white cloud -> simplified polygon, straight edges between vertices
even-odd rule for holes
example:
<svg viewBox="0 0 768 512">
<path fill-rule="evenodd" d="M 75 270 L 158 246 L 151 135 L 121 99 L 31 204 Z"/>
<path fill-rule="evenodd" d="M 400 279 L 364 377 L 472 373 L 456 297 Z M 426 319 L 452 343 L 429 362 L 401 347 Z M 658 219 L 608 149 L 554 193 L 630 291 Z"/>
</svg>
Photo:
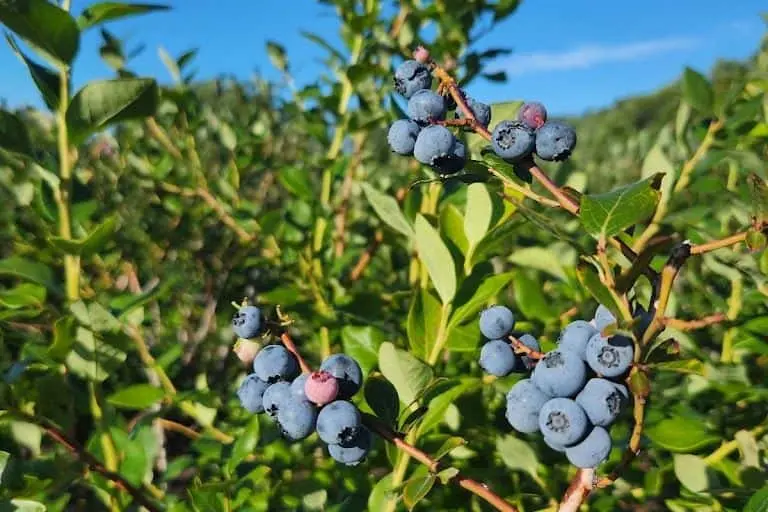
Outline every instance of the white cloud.
<svg viewBox="0 0 768 512">
<path fill-rule="evenodd" d="M 557 71 L 590 68 L 601 64 L 613 62 L 624 62 L 638 60 L 646 57 L 689 49 L 696 46 L 701 40 L 693 38 L 672 37 L 643 41 L 611 45 L 607 44 L 586 44 L 567 51 L 557 52 L 544 52 L 524 53 L 512 55 L 499 63 L 499 69 L 506 71 L 510 75 L 522 75 L 540 71 Z"/>
</svg>

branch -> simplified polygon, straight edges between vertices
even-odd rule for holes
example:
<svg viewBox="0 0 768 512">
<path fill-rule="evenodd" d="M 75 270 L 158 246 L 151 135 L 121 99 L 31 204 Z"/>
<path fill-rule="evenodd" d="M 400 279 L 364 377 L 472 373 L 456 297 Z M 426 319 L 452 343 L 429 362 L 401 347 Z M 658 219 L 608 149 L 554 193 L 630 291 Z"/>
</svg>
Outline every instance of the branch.
<svg viewBox="0 0 768 512">
<path fill-rule="evenodd" d="M 372 415 L 364 414 L 363 421 L 366 426 L 385 440 L 393 444 L 400 450 L 427 467 L 431 473 L 437 473 L 443 468 L 440 462 L 421 450 L 406 442 L 382 422 Z M 519 512 L 517 508 L 508 503 L 502 498 L 489 489 L 486 485 L 469 478 L 458 472 L 449 480 L 481 498 L 501 512 Z"/>
<path fill-rule="evenodd" d="M 292 339 L 287 333 L 283 333 L 280 338 L 287 350 L 292 353 L 296 357 L 300 367 L 303 373 L 311 373 L 311 368 L 302 357 Z"/>
<path fill-rule="evenodd" d="M 718 240 L 712 241 L 707 243 L 694 245 L 691 246 L 691 255 L 702 254 L 743 242 L 747 236 L 747 232 L 743 232 Z"/>
<path fill-rule="evenodd" d="M 689 331 L 703 328 L 727 321 L 727 315 L 723 313 L 717 313 L 712 315 L 707 316 L 694 320 L 683 320 L 669 317 L 665 317 L 661 320 L 665 326 L 668 326 L 681 331 Z"/>
<path fill-rule="evenodd" d="M 383 240 L 383 233 L 380 229 L 375 232 L 374 238 L 366 249 L 361 255 L 350 274 L 350 280 L 354 282 L 358 280 L 373 258 L 374 254 L 378 249 Z"/>
<path fill-rule="evenodd" d="M 508 337 L 514 349 L 515 353 L 519 354 L 523 354 L 531 359 L 538 360 L 544 357 L 545 354 L 541 352 L 533 350 L 525 345 L 517 338 L 511 335 L 508 336 Z"/>
<path fill-rule="evenodd" d="M 135 502 L 151 512 L 159 512 L 163 510 L 144 494 L 151 492 L 143 483 L 140 488 L 135 486 L 118 473 L 107 469 L 99 460 L 76 441 L 70 438 L 51 421 L 46 418 L 35 416 L 21 412 L 15 411 L 12 414 L 22 420 L 39 426 L 56 442 L 64 447 L 91 470 L 101 475 L 114 483 L 117 488 L 129 494 Z"/>
<path fill-rule="evenodd" d="M 565 493 L 558 509 L 558 512 L 577 512 L 583 502 L 588 496 L 595 486 L 595 473 L 594 469 L 579 469 L 576 475 Z"/>
</svg>

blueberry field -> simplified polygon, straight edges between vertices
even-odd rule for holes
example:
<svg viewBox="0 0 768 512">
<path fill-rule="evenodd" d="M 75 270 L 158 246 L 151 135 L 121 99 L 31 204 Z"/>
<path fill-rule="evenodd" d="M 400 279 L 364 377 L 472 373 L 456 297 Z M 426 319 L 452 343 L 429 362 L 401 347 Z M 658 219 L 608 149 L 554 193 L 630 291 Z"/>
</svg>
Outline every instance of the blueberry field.
<svg viewBox="0 0 768 512">
<path fill-rule="evenodd" d="M 679 69 L 678 79 L 654 93 L 622 100 L 603 110 L 563 119 L 536 98 L 519 97 L 511 86 L 503 102 L 491 102 L 476 93 L 478 83 L 506 81 L 489 63 L 510 52 L 473 39 L 516 15 L 516 0 L 405 2 L 324 0 L 341 26 L 341 44 L 306 31 L 301 37 L 324 55 L 322 71 L 309 85 L 295 85 L 291 53 L 277 40 L 262 47 L 279 79 L 195 78 L 196 50 L 161 55 L 167 74 L 148 77 L 134 71 L 135 45 L 112 32 L 113 21 L 161 17 L 168 6 L 141 3 L 0 0 L 0 23 L 16 65 L 2 69 L 0 80 L 22 81 L 40 100 L 40 108 L 0 107 L 0 511 L 374 511 L 580 511 L 768 512 L 768 37 L 743 61 L 720 60 L 711 70 Z M 85 53 L 102 59 L 103 76 L 80 85 L 73 78 Z"/>
</svg>

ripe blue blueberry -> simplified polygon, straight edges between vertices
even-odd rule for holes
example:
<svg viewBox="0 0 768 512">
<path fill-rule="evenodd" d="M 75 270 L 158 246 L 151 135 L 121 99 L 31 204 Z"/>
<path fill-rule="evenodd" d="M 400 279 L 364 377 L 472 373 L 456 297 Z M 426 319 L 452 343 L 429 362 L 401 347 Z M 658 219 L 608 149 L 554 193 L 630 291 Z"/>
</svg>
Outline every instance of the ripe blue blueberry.
<svg viewBox="0 0 768 512">
<path fill-rule="evenodd" d="M 574 466 L 581 468 L 594 468 L 607 459 L 611 449 L 611 439 L 607 430 L 599 426 L 595 426 L 584 440 L 574 446 L 566 448 L 565 452 L 568 459 Z"/>
<path fill-rule="evenodd" d="M 283 435 L 290 440 L 300 440 L 305 438 L 312 434 L 315 429 L 318 416 L 316 407 L 307 401 L 293 397 L 283 403 L 277 414 L 277 422 Z"/>
<path fill-rule="evenodd" d="M 598 331 L 601 331 L 609 325 L 617 323 L 617 319 L 611 312 L 608 308 L 601 304 L 600 304 L 596 310 L 593 320 L 595 327 Z"/>
<path fill-rule="evenodd" d="M 479 124 L 486 127 L 488 126 L 491 120 L 491 107 L 470 97 L 466 98 L 467 107 L 469 107 Z M 465 118 L 464 111 L 458 110 L 455 116 L 457 118 Z"/>
<path fill-rule="evenodd" d="M 306 381 L 310 374 L 306 373 L 302 373 L 292 381 L 291 386 L 291 393 L 295 396 L 302 399 L 306 400 L 307 398 L 304 390 Z"/>
<path fill-rule="evenodd" d="M 509 343 L 503 339 L 497 339 L 488 342 L 483 345 L 480 355 L 479 363 L 485 372 L 500 377 L 508 376 L 513 370 L 516 365 L 517 357 Z"/>
<path fill-rule="evenodd" d="M 557 443 L 548 438 L 549 437 L 544 436 L 543 438 L 545 443 L 546 444 L 552 449 L 558 452 L 564 453 L 566 449 L 566 446 Z"/>
<path fill-rule="evenodd" d="M 352 358 L 344 354 L 334 354 L 325 359 L 321 364 L 320 369 L 329 373 L 337 379 L 338 383 L 338 399 L 346 399 L 352 397 L 361 388 L 363 379 L 362 375 L 362 371 L 358 363 Z"/>
<path fill-rule="evenodd" d="M 588 419 L 585 412 L 575 401 L 565 398 L 553 398 L 543 405 L 539 414 L 539 428 L 544 436 L 556 445 L 569 446 L 577 443 L 586 436 L 588 428 Z"/>
<path fill-rule="evenodd" d="M 535 142 L 535 150 L 537 155 L 544 160 L 553 161 L 564 161 L 570 156 L 576 145 L 577 139 L 575 130 L 570 126 L 566 124 L 558 122 L 546 122 L 536 131 Z"/>
<path fill-rule="evenodd" d="M 416 139 L 420 130 L 419 125 L 411 120 L 401 119 L 392 123 L 389 129 L 387 138 L 390 148 L 395 152 L 401 155 L 412 155 Z"/>
<path fill-rule="evenodd" d="M 271 383 L 281 380 L 290 380 L 298 374 L 298 365 L 294 355 L 280 345 L 270 345 L 263 348 L 257 355 L 253 363 L 254 373 L 262 380 Z"/>
<path fill-rule="evenodd" d="M 343 400 L 337 400 L 322 408 L 317 418 L 317 431 L 320 438 L 327 444 L 338 444 L 347 447 L 353 444 L 362 426 L 362 421 L 360 413 L 355 405 L 350 402 Z"/>
<path fill-rule="evenodd" d="M 394 87 L 397 92 L 408 98 L 412 96 L 418 91 L 430 88 L 432 83 L 432 77 L 427 66 L 414 60 L 406 60 L 396 69 L 394 79 Z"/>
<path fill-rule="evenodd" d="M 627 371 L 633 362 L 634 348 L 632 340 L 628 337 L 616 335 L 609 338 L 604 337 L 599 333 L 590 338 L 586 348 L 586 360 L 588 365 L 597 373 L 602 376 L 610 378 L 618 377 Z"/>
<path fill-rule="evenodd" d="M 586 378 L 586 366 L 578 354 L 572 351 L 558 349 L 546 353 L 533 370 L 531 378 L 534 384 L 544 392 L 553 397 L 569 397 L 575 395 L 584 385 Z"/>
<path fill-rule="evenodd" d="M 263 397 L 265 390 L 269 387 L 268 383 L 261 380 L 254 374 L 250 374 L 242 382 L 237 391 L 237 395 L 243 408 L 252 413 L 260 413 L 264 411 L 263 404 Z"/>
<path fill-rule="evenodd" d="M 442 96 L 430 90 L 422 90 L 417 92 L 409 99 L 407 109 L 409 117 L 414 121 L 420 124 L 424 125 L 428 123 L 432 120 L 442 120 L 445 116 L 445 102 Z"/>
<path fill-rule="evenodd" d="M 585 359 L 585 354 L 586 346 L 589 340 L 597 331 L 590 323 L 582 320 L 577 320 L 570 323 L 562 330 L 558 339 L 558 348 L 565 350 L 570 350 L 576 352 L 583 359 Z"/>
<path fill-rule="evenodd" d="M 443 126 L 435 125 L 430 125 L 420 131 L 417 137 L 414 147 L 414 157 L 420 162 L 427 165 L 433 166 L 442 159 L 449 158 L 453 155 L 456 139 L 452 132 Z"/>
<path fill-rule="evenodd" d="M 239 309 L 239 311 L 234 314 L 232 322 L 233 330 L 239 338 L 248 339 L 254 338 L 258 335 L 261 324 L 261 313 L 260 309 L 254 306 L 247 306 Z"/>
<path fill-rule="evenodd" d="M 547 111 L 543 104 L 536 102 L 527 102 L 523 104 L 518 112 L 517 120 L 521 122 L 531 129 L 535 130 L 541 127 L 547 121 Z"/>
<path fill-rule="evenodd" d="M 466 163 L 466 148 L 463 142 L 457 139 L 456 138 L 452 152 L 446 156 L 441 156 L 434 159 L 432 166 L 437 173 L 441 175 L 448 175 L 453 174 L 463 169 Z"/>
<path fill-rule="evenodd" d="M 493 151 L 500 157 L 511 162 L 519 161 L 528 156 L 533 152 L 536 142 L 534 131 L 518 121 L 505 120 L 497 124 L 493 131 L 491 140 Z"/>
<path fill-rule="evenodd" d="M 481 312 L 479 323 L 481 333 L 488 339 L 498 339 L 506 337 L 514 327 L 515 321 L 513 312 L 507 307 L 500 305 L 495 305 Z"/>
<path fill-rule="evenodd" d="M 269 386 L 264 393 L 262 401 L 265 412 L 272 418 L 276 418 L 281 407 L 288 400 L 292 400 L 297 398 L 291 393 L 291 387 L 290 383 L 283 381 L 278 381 Z"/>
<path fill-rule="evenodd" d="M 372 443 L 372 437 L 370 431 L 363 426 L 360 429 L 354 440 L 351 441 L 347 447 L 335 444 L 328 445 L 329 452 L 332 458 L 338 462 L 342 463 L 349 466 L 356 466 L 364 459 L 370 450 Z"/>
<path fill-rule="evenodd" d="M 535 365 L 536 361 L 525 355 L 518 356 L 515 367 L 513 371 L 518 372 L 525 372 L 531 370 Z M 526 347 L 534 351 L 539 352 L 541 349 L 539 342 L 530 334 L 524 334 L 517 339 Z"/>
<path fill-rule="evenodd" d="M 506 395 L 506 418 L 510 425 L 516 430 L 522 433 L 533 433 L 539 430 L 538 419 L 540 410 L 544 404 L 550 400 L 550 397 L 536 387 L 530 379 L 522 379 L 515 384 Z"/>
<path fill-rule="evenodd" d="M 628 398 L 628 393 L 626 388 L 622 385 L 600 378 L 592 378 L 586 384 L 580 393 L 576 396 L 575 401 L 583 408 L 592 424 L 599 426 L 608 426 L 613 423 L 618 416 L 624 403 Z"/>
</svg>

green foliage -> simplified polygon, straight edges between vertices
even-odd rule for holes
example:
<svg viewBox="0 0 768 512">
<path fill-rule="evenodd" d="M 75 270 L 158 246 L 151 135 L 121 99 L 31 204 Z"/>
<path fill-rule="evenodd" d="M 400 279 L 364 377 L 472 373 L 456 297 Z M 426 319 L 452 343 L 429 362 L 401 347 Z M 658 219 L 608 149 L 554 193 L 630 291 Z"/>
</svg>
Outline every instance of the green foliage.
<svg viewBox="0 0 768 512">
<path fill-rule="evenodd" d="M 665 315 L 687 321 L 722 312 L 727 320 L 693 331 L 669 322 L 635 374 L 634 387 L 650 390 L 639 458 L 622 471 L 618 486 L 591 492 L 589 509 L 765 510 L 766 392 L 768 261 L 762 226 L 768 216 L 764 159 L 768 148 L 768 41 L 746 63 L 720 62 L 709 77 L 686 68 L 678 82 L 650 96 L 629 99 L 574 120 L 580 141 L 571 161 L 541 167 L 581 207 L 579 217 L 536 203 L 529 195 L 552 198 L 531 174 L 496 157 L 476 133 L 465 137 L 472 159 L 467 178 L 409 186 L 434 175 L 386 148 L 386 125 L 402 113 L 402 100 L 393 96 L 391 72 L 401 57 L 423 43 L 438 62 L 455 58 L 457 79 L 470 92 L 475 79 L 502 80 L 485 72 L 486 63 L 508 50 L 482 47 L 470 35 L 515 13 L 517 1 L 405 5 L 394 13 L 379 2 L 329 1 L 340 19 L 342 42 L 337 48 L 311 32 L 302 35 L 323 50 L 326 72 L 305 88 L 293 89 L 290 54 L 275 40 L 263 49 L 281 74 L 281 82 L 194 81 L 192 49 L 175 56 L 160 52 L 174 85 L 131 72 L 132 52 L 105 26 L 109 21 L 165 10 L 163 5 L 98 2 L 73 15 L 44 1 L 0 0 L 0 19 L 21 65 L 13 72 L 28 73 L 50 112 L 0 110 L 0 368 L 5 382 L 0 391 L 0 508 L 23 510 L 128 510 L 136 500 L 97 469 L 112 470 L 160 510 L 487 510 L 481 499 L 454 484 L 460 471 L 526 510 L 542 510 L 559 500 L 573 475 L 564 458 L 535 437 L 513 433 L 504 420 L 504 395 L 516 377 L 484 380 L 476 361 L 481 340 L 476 317 L 487 304 L 505 303 L 515 311 L 519 330 L 533 333 L 547 350 L 569 318 L 589 318 L 600 301 L 621 318 L 627 307 L 616 287 L 645 307 L 656 298 L 649 276 L 662 271 L 672 244 L 643 244 L 646 229 L 698 244 L 742 232 L 752 251 L 740 245 L 691 257 L 678 275 Z M 342 350 L 359 361 L 367 378 L 356 404 L 441 464 L 431 470 L 377 437 L 369 461 L 350 470 L 320 453 L 316 435 L 294 446 L 282 440 L 275 424 L 241 409 L 234 392 L 249 370 L 232 352 L 231 304 L 245 298 L 266 310 L 272 338 L 287 329 L 311 366 Z M 97 52 L 115 73 L 70 92 L 69 80 L 78 52 Z M 628 444 L 634 419 L 628 411 L 611 432 L 618 447 Z M 494 105 L 494 121 L 514 117 L 522 101 L 511 93 L 509 101 Z M 99 48 L 79 48 L 80 31 L 101 28 Z M 619 249 L 619 242 L 641 253 L 634 267 Z M 622 450 L 616 449 L 599 473 L 618 467 Z M 618 244 L 606 246 L 607 266 L 595 249 L 612 237 Z"/>
</svg>

